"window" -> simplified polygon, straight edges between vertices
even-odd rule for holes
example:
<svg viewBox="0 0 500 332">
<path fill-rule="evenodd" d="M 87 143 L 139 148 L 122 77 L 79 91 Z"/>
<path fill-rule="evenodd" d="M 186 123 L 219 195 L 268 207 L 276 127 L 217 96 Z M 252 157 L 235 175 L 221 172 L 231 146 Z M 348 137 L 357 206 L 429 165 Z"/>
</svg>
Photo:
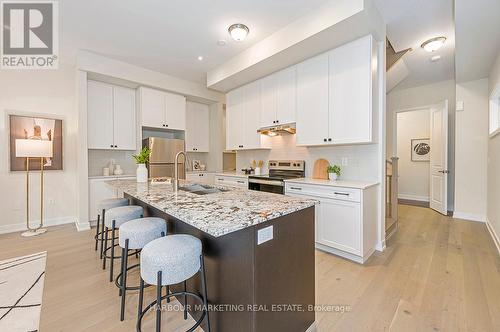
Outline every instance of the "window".
<svg viewBox="0 0 500 332">
<path fill-rule="evenodd" d="M 489 110 L 489 132 L 490 138 L 500 133 L 500 82 L 492 93 L 490 97 Z"/>
</svg>

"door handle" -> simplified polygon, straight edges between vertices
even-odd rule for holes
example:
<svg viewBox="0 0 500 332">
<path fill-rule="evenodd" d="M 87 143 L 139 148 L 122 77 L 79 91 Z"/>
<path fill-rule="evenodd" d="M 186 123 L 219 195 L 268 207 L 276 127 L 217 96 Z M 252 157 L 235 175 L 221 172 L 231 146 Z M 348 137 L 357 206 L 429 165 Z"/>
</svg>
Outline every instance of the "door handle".
<svg viewBox="0 0 500 332">
<path fill-rule="evenodd" d="M 451 172 L 448 170 L 441 170 L 437 172 L 439 172 L 444 174 L 448 174 Z"/>
<path fill-rule="evenodd" d="M 333 193 L 336 195 L 350 196 L 349 195 L 349 193 L 335 192 Z"/>
</svg>

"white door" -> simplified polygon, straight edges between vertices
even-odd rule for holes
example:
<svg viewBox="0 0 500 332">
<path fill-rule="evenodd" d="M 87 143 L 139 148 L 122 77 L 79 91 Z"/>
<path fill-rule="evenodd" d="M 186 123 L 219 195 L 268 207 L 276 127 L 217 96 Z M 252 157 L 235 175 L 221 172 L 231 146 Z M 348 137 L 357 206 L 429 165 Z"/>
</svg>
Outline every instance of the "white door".
<svg viewBox="0 0 500 332">
<path fill-rule="evenodd" d="M 282 124 L 291 123 L 295 122 L 296 116 L 296 66 L 292 66 L 277 73 L 276 109 L 276 115 L 278 124 Z"/>
<path fill-rule="evenodd" d="M 142 126 L 154 128 L 165 128 L 166 118 L 165 120 L 166 115 L 165 96 L 164 92 L 157 90 L 146 88 L 141 88 L 140 91 L 141 118 L 141 122 Z"/>
<path fill-rule="evenodd" d="M 448 162 L 447 158 L 448 142 L 448 102 L 446 99 L 445 101 L 435 105 L 431 108 L 430 117 L 430 172 L 430 207 L 438 212 L 446 215 L 448 211 L 447 204 L 447 193 Z"/>
<path fill-rule="evenodd" d="M 186 123 L 186 98 L 180 95 L 165 93 L 166 97 L 166 126 L 168 129 L 185 130 L 186 128 L 185 121 Z"/>
<path fill-rule="evenodd" d="M 297 65 L 297 94 L 296 131 L 297 129 L 296 139 L 297 145 L 318 145 L 327 144 L 328 132 L 328 95 L 329 91 L 328 72 L 328 54 L 325 53 L 305 61 Z"/>
<path fill-rule="evenodd" d="M 242 136 L 243 126 L 243 114 L 244 110 L 243 99 L 243 88 L 239 88 L 229 92 L 227 95 L 226 120 L 226 150 L 235 150 L 240 149 L 243 143 L 242 141 L 243 135 Z"/>
<path fill-rule="evenodd" d="M 243 86 L 244 102 L 244 117 L 243 115 L 244 122 L 243 127 L 244 131 L 243 133 L 244 137 L 242 145 L 244 149 L 257 149 L 261 147 L 261 134 L 256 131 L 260 128 L 261 101 L 260 94 L 260 84 L 259 80 Z"/>
<path fill-rule="evenodd" d="M 264 78 L 260 80 L 261 84 L 261 113 L 260 118 L 261 127 L 267 127 L 272 126 L 276 124 L 277 117 L 276 110 L 276 95 L 277 79 L 277 75 L 273 74 Z"/>
<path fill-rule="evenodd" d="M 135 90 L 126 88 L 118 87 L 113 87 L 113 99 L 114 101 L 113 106 L 114 128 L 114 144 L 116 149 L 123 150 L 136 150 L 137 141 L 136 130 L 136 113 Z"/>
<path fill-rule="evenodd" d="M 367 143 L 372 141 L 372 64 L 372 36 L 367 36 L 332 50 L 329 54 L 329 136 L 334 144 Z"/>
<path fill-rule="evenodd" d="M 92 81 L 88 81 L 87 101 L 88 115 L 88 149 L 107 149 L 114 148 L 113 135 L 113 88 L 111 85 L 99 82 Z"/>
</svg>

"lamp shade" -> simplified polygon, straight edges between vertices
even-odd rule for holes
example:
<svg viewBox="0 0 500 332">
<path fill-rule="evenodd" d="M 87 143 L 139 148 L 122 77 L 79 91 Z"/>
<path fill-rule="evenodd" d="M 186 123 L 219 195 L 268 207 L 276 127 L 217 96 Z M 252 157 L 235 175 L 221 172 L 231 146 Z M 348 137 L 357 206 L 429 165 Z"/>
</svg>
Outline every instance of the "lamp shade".
<svg viewBox="0 0 500 332">
<path fill-rule="evenodd" d="M 53 157 L 53 142 L 48 140 L 28 139 L 16 139 L 15 141 L 16 157 L 32 157 L 36 158 L 47 157 Z"/>
</svg>

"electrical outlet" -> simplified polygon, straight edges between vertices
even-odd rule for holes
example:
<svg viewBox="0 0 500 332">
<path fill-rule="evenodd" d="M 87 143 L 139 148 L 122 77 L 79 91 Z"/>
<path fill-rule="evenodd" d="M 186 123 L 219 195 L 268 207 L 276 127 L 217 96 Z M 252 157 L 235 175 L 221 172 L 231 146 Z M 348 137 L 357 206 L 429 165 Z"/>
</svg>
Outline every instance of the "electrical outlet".
<svg viewBox="0 0 500 332">
<path fill-rule="evenodd" d="M 342 166 L 348 166 L 348 158 L 346 157 L 342 157 L 341 160 Z"/>
<path fill-rule="evenodd" d="M 273 226 L 268 226 L 268 227 L 258 230 L 257 235 L 257 245 L 264 243 L 273 239 Z"/>
</svg>

